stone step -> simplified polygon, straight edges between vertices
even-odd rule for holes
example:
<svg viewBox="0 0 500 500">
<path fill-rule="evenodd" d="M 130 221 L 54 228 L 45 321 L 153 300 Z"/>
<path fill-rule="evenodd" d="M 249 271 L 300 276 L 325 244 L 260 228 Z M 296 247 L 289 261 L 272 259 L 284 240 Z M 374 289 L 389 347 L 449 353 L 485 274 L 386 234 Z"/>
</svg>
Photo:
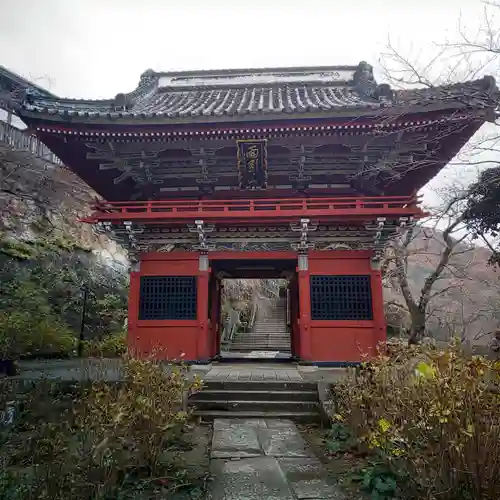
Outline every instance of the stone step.
<svg viewBox="0 0 500 500">
<path fill-rule="evenodd" d="M 278 338 L 278 339 L 271 338 L 259 339 L 254 339 L 250 338 L 242 339 L 236 339 L 232 341 L 232 343 L 241 344 L 250 344 L 248 345 L 256 344 L 260 344 L 264 345 L 269 344 L 290 344 L 291 340 L 290 338 L 282 339 Z"/>
<path fill-rule="evenodd" d="M 269 338 L 267 337 L 276 338 L 290 338 L 290 335 L 291 336 L 289 332 L 279 332 L 271 331 L 269 332 L 260 332 L 244 333 L 235 335 L 233 338 Z"/>
<path fill-rule="evenodd" d="M 242 333 L 234 334 L 236 335 L 232 338 L 241 338 L 270 337 L 285 338 L 290 337 L 290 333 L 288 332 L 277 332 L 273 330 L 274 331 L 264 332 L 260 332 Z"/>
<path fill-rule="evenodd" d="M 286 329 L 287 325 L 286 324 L 281 322 L 277 323 L 271 322 L 264 322 L 266 323 L 259 324 L 255 324 L 254 326 L 254 330 L 265 329 L 273 328 Z"/>
<path fill-rule="evenodd" d="M 288 339 L 292 336 L 287 332 L 267 332 L 265 333 L 238 334 L 234 336 L 233 339 L 265 339 L 269 338 L 274 339 Z"/>
<path fill-rule="evenodd" d="M 282 381 L 272 380 L 268 381 L 264 380 L 235 381 L 221 380 L 206 380 L 204 383 L 204 390 L 217 391 L 215 390 L 234 391 L 238 391 L 242 392 L 249 391 L 262 391 L 266 392 L 271 391 L 300 391 L 317 392 L 317 386 L 316 382 L 312 382 L 297 380 Z M 214 366 L 224 366 L 223 362 L 221 365 L 217 364 Z"/>
<path fill-rule="evenodd" d="M 254 341 L 248 340 L 234 341 L 230 344 L 232 345 L 250 345 L 248 346 L 257 345 L 288 345 L 288 347 L 291 343 L 289 338 L 288 340 L 265 341 L 261 340 L 252 340 Z"/>
<path fill-rule="evenodd" d="M 279 330 L 275 328 L 274 328 L 266 330 L 267 329 L 254 330 L 253 332 L 238 334 L 241 335 L 252 335 L 250 334 L 257 335 L 289 335 L 290 333 L 289 331 L 285 329 Z"/>
<path fill-rule="evenodd" d="M 284 349 L 271 351 L 265 350 L 245 349 L 247 350 L 226 350 L 225 358 L 235 358 L 242 357 L 245 359 L 250 359 L 250 357 L 255 360 L 258 360 L 262 358 L 267 359 L 276 359 L 274 358 L 287 359 L 292 357 L 291 350 Z M 266 355 L 262 355 L 259 353 L 267 353 Z M 267 354 L 272 353 L 274 354 Z"/>
<path fill-rule="evenodd" d="M 280 411 L 238 411 L 230 410 L 226 411 L 214 410 L 202 410 L 198 411 L 195 411 L 195 415 L 201 418 L 202 421 L 211 421 L 217 418 L 240 419 L 289 419 L 298 423 L 319 423 L 321 419 L 319 412 L 311 411 L 282 412 Z"/>
<path fill-rule="evenodd" d="M 237 333 L 233 338 L 237 339 L 237 338 L 241 339 L 266 338 L 270 337 L 274 338 L 283 339 L 290 338 L 290 334 L 287 332 L 253 332 L 251 333 Z"/>
<path fill-rule="evenodd" d="M 286 325 L 287 323 L 286 321 L 280 318 L 269 318 L 265 319 L 259 320 L 255 322 L 255 326 L 265 325 L 267 324 L 282 325 Z"/>
<path fill-rule="evenodd" d="M 277 340 L 273 341 L 259 340 L 240 340 L 234 341 L 229 344 L 234 345 L 240 345 L 238 344 L 247 345 L 288 345 L 288 347 L 291 343 L 290 339 L 285 339 L 287 340 Z"/>
<path fill-rule="evenodd" d="M 260 346 L 237 345 L 235 346 L 231 346 L 226 349 L 230 352 L 250 352 L 254 351 L 281 352 L 289 352 L 291 348 L 289 345 L 279 346 L 266 346 L 268 345 Z"/>
<path fill-rule="evenodd" d="M 239 390 L 226 390 L 222 389 L 216 390 L 212 389 L 208 390 L 203 390 L 190 396 L 190 401 L 218 401 L 222 400 L 231 402 L 234 401 L 279 401 L 318 402 L 318 394 L 316 390 L 247 390 L 243 389 Z"/>
<path fill-rule="evenodd" d="M 245 344 L 252 345 L 257 344 L 261 345 L 276 344 L 280 345 L 283 344 L 288 345 L 291 343 L 291 339 L 274 339 L 276 340 L 271 339 L 267 340 L 268 339 L 242 339 L 240 340 L 235 340 L 230 343 L 235 344 Z"/>
<path fill-rule="evenodd" d="M 319 405 L 317 401 L 288 401 L 236 400 L 217 400 L 197 399 L 190 402 L 191 406 L 195 407 L 197 411 L 231 411 L 235 410 L 242 411 L 252 411 L 256 410 L 264 412 L 268 411 L 289 413 L 297 411 L 304 412 L 319 412 Z"/>
<path fill-rule="evenodd" d="M 269 344 L 290 344 L 291 340 L 290 338 L 286 338 L 282 339 L 269 337 L 270 338 L 254 338 L 236 339 L 232 341 L 232 343 L 241 344 L 260 344 L 264 345 Z"/>
<path fill-rule="evenodd" d="M 268 345 L 260 346 L 246 346 L 237 345 L 235 346 L 230 346 L 226 349 L 230 352 L 243 352 L 241 353 L 247 352 L 258 351 L 279 352 L 290 352 L 292 347 L 288 346 L 266 346 Z"/>
<path fill-rule="evenodd" d="M 234 350 L 238 348 L 242 348 L 256 350 L 266 350 L 270 351 L 282 349 L 290 349 L 292 344 L 288 343 L 273 344 L 267 343 L 234 343 L 229 345 L 227 349 Z"/>
</svg>

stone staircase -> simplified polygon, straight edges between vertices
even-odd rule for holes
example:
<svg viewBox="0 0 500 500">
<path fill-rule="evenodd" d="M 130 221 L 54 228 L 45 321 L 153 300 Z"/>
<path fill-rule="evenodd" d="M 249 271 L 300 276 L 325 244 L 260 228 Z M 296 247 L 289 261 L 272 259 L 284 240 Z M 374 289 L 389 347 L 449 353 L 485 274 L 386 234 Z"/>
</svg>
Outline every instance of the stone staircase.
<svg viewBox="0 0 500 500">
<path fill-rule="evenodd" d="M 276 381 L 206 381 L 203 390 L 190 396 L 189 405 L 194 409 L 195 415 L 206 421 L 210 421 L 216 418 L 266 419 L 275 418 L 285 418 L 297 422 L 308 423 L 319 422 L 321 418 L 318 392 L 316 383 L 291 381 L 284 382 Z"/>
<path fill-rule="evenodd" d="M 242 332 L 235 335 L 229 347 L 229 352 L 240 352 L 242 353 L 254 351 L 277 351 L 283 353 L 290 353 L 291 351 L 289 330 L 286 321 L 286 307 L 284 299 L 277 299 L 268 307 L 261 307 L 258 309 L 254 327 L 252 332 Z"/>
</svg>

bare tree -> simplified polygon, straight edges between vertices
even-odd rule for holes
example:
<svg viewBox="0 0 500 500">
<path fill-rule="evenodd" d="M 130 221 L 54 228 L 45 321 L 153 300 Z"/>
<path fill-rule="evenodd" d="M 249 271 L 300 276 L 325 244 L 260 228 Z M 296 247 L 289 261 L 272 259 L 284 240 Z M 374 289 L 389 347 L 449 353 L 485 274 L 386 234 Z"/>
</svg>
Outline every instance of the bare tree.
<svg viewBox="0 0 500 500">
<path fill-rule="evenodd" d="M 413 227 L 404 228 L 396 237 L 392 239 L 385 255 L 382 265 L 382 274 L 386 283 L 401 292 L 410 320 L 408 335 L 410 344 L 418 343 L 426 333 L 427 319 L 435 313 L 432 307 L 436 298 L 450 293 L 452 289 L 461 288 L 468 277 L 466 272 L 467 260 L 455 258 L 471 252 L 470 233 L 464 225 L 464 202 L 458 192 L 443 208 L 441 212 L 425 220 L 423 225 L 418 226 L 417 230 Z M 418 291 L 412 286 L 409 272 L 410 260 L 417 255 L 424 256 L 424 260 L 428 262 L 432 271 L 428 273 Z M 436 230 L 438 226 L 445 224 L 442 232 Z M 431 240 L 435 243 L 431 249 L 429 244 Z M 446 284 L 440 287 L 442 280 L 446 280 Z M 420 243 L 415 243 L 418 234 Z"/>
<path fill-rule="evenodd" d="M 489 108 L 489 120 L 493 123 L 479 134 L 451 161 L 451 165 L 459 165 L 468 168 L 474 178 L 469 179 L 470 185 L 457 190 L 455 186 L 446 186 L 445 190 L 453 192 L 452 199 L 448 195 L 446 206 L 434 214 L 432 219 L 423 222 L 430 227 L 438 221 L 441 232 L 442 249 L 434 261 L 434 270 L 428 274 L 419 290 L 412 289 L 408 274 L 408 260 L 417 250 L 412 245 L 415 234 L 411 229 L 407 229 L 392 242 L 383 265 L 384 277 L 400 290 L 410 317 L 409 343 L 418 342 L 424 334 L 428 319 L 436 313 L 433 303 L 437 293 L 440 297 L 449 292 L 450 287 L 459 287 L 464 276 L 457 276 L 451 262 L 456 254 L 470 250 L 472 241 L 479 241 L 492 252 L 492 262 L 500 262 L 495 256 L 499 256 L 500 200 L 500 136 L 498 132 L 499 105 Z M 457 82 L 476 79 L 490 75 L 499 76 L 500 52 L 500 1 L 484 2 L 484 15 L 478 29 L 472 30 L 463 19 L 458 19 L 456 37 L 434 45 L 434 53 L 431 57 L 405 53 L 389 40 L 386 52 L 381 57 L 380 66 L 387 82 L 404 94 L 405 90 L 423 86 L 422 93 L 438 90 L 441 98 L 462 99 L 455 91 Z M 472 98 L 476 100 L 482 96 L 474 95 L 462 96 L 465 111 Z M 493 311 L 482 311 L 476 314 L 478 320 L 483 314 L 494 316 Z M 497 92 L 489 97 L 497 104 L 500 100 L 500 96 Z M 460 328 L 453 327 L 464 335 L 465 317 Z M 447 278 L 446 287 L 439 287 L 439 281 Z M 440 311 L 442 319 L 451 313 Z M 459 316 L 460 305 L 452 314 Z"/>
</svg>

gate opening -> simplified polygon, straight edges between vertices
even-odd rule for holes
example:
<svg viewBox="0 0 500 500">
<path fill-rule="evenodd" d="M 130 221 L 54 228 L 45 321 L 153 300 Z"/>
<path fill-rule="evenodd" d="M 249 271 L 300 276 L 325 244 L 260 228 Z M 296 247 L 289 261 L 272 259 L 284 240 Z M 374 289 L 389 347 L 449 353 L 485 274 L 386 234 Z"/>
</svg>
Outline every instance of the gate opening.
<svg viewBox="0 0 500 500">
<path fill-rule="evenodd" d="M 212 263 L 212 280 L 218 281 L 215 287 L 218 291 L 217 297 L 211 297 L 211 312 L 217 310 L 217 318 L 218 356 L 220 360 L 263 360 L 282 361 L 291 360 L 295 357 L 293 336 L 295 318 L 292 311 L 297 311 L 298 318 L 298 300 L 292 305 L 293 298 L 299 294 L 290 293 L 296 284 L 296 260 L 275 261 L 251 260 L 221 260 Z M 214 299 L 219 304 L 213 304 Z"/>
</svg>

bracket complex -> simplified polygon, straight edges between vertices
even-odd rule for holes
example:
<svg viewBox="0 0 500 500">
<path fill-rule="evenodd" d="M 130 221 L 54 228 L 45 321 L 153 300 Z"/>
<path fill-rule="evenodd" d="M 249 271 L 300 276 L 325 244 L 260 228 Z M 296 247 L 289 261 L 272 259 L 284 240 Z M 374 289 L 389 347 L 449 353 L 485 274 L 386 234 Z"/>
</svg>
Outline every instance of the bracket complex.
<svg viewBox="0 0 500 500">
<path fill-rule="evenodd" d="M 295 243 L 291 245 L 293 249 L 299 250 L 299 253 L 304 253 L 311 249 L 315 247 L 314 243 L 308 241 L 308 236 L 309 232 L 317 230 L 317 225 L 311 225 L 309 219 L 301 219 L 299 224 L 290 223 L 290 227 L 292 231 L 300 232 L 300 239 L 299 243 Z"/>
<path fill-rule="evenodd" d="M 377 224 L 375 230 L 375 234 L 374 238 L 373 245 L 374 254 L 372 260 L 374 262 L 379 262 L 381 259 L 383 254 L 385 241 L 383 237 L 384 227 L 386 222 L 386 218 L 381 217 L 376 220 Z"/>
<path fill-rule="evenodd" d="M 215 246 L 208 243 L 207 234 L 214 231 L 215 227 L 213 224 L 209 225 L 205 225 L 203 220 L 196 220 L 194 225 L 189 225 L 188 228 L 190 232 L 197 233 L 198 237 L 198 244 L 193 246 L 193 250 L 198 250 L 202 252 L 207 252 L 210 250 L 214 250 Z"/>
</svg>

